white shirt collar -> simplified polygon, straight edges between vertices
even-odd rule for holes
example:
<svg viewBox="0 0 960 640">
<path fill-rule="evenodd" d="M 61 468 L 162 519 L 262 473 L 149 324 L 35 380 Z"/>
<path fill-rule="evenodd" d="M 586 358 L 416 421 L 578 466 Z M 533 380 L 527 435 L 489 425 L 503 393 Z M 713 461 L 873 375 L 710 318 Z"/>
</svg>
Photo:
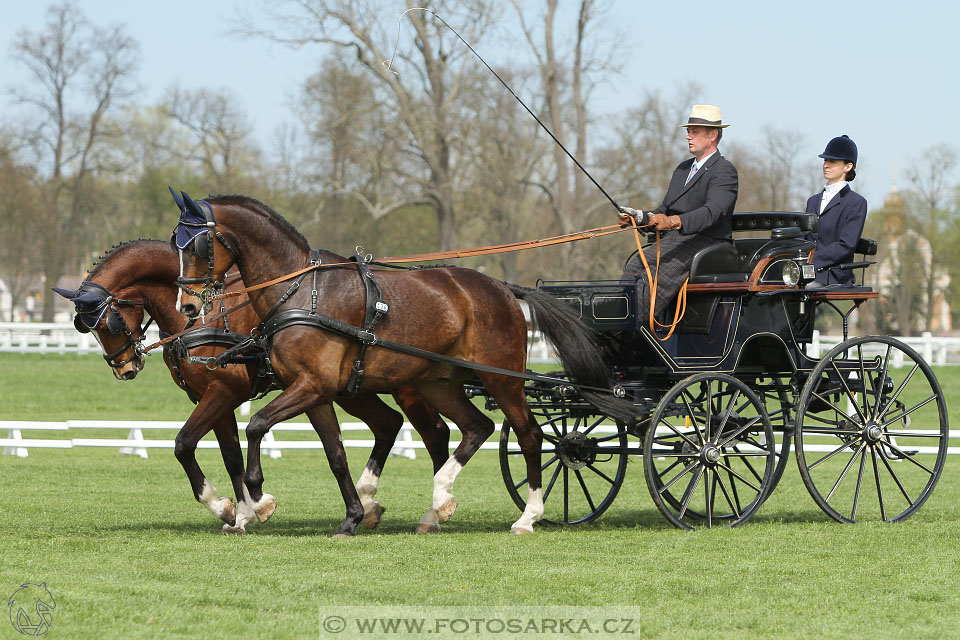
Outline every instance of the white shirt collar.
<svg viewBox="0 0 960 640">
<path fill-rule="evenodd" d="M 848 184 L 846 181 L 841 181 L 831 184 L 825 185 L 824 191 L 832 195 L 838 193 L 842 188 Z"/>
<path fill-rule="evenodd" d="M 698 169 L 704 166 L 704 164 L 708 161 L 710 157 L 711 157 L 718 152 L 715 150 L 716 151 L 712 152 L 701 160 L 699 160 L 695 159 L 695 163 L 698 168 Z"/>
</svg>

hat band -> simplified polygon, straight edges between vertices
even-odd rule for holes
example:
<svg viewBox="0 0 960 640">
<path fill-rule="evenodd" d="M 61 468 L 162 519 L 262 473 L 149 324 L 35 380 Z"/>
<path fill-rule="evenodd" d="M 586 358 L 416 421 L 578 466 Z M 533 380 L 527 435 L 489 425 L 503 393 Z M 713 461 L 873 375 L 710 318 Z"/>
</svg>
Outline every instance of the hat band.
<svg viewBox="0 0 960 640">
<path fill-rule="evenodd" d="M 689 117 L 687 125 L 721 126 L 722 122 L 721 120 L 714 121 L 703 119 L 704 118 Z"/>
</svg>

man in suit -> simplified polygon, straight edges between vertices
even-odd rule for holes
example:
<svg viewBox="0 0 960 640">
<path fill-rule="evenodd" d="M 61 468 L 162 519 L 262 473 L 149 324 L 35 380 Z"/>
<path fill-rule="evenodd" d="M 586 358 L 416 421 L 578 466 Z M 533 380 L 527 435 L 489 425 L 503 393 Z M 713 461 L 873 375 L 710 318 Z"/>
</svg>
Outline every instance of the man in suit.
<svg viewBox="0 0 960 640">
<path fill-rule="evenodd" d="M 693 158 L 683 162 L 675 169 L 661 205 L 648 213 L 621 206 L 620 223 L 623 227 L 631 224 L 631 217 L 640 225 L 647 225 L 648 230 L 655 228 L 661 233 L 659 264 L 656 244 L 649 244 L 643 252 L 656 283 L 656 300 L 653 314 L 660 314 L 674 299 L 687 277 L 694 255 L 700 250 L 717 243 L 732 243 L 732 215 L 738 195 L 738 175 L 735 166 L 723 157 L 717 149 L 727 124 L 723 123 L 720 108 L 710 105 L 694 105 L 687 122 L 679 126 L 687 130 L 686 141 Z M 626 266 L 621 281 L 637 283 L 638 314 L 642 326 L 650 326 L 650 286 L 646 269 L 637 254 Z"/>
<path fill-rule="evenodd" d="M 829 140 L 824 152 L 818 156 L 824 160 L 823 174 L 827 183 L 823 190 L 807 199 L 805 212 L 819 214 L 819 230 L 807 235 L 807 239 L 814 240 L 817 244 L 813 259 L 816 272 L 815 280 L 805 286 L 809 289 L 830 286 L 853 286 L 855 282 L 853 271 L 835 268 L 840 264 L 853 261 L 855 247 L 862 233 L 867 213 L 867 201 L 850 188 L 849 184 L 856 176 L 855 166 L 858 158 L 858 151 L 855 143 L 846 134 Z"/>
</svg>

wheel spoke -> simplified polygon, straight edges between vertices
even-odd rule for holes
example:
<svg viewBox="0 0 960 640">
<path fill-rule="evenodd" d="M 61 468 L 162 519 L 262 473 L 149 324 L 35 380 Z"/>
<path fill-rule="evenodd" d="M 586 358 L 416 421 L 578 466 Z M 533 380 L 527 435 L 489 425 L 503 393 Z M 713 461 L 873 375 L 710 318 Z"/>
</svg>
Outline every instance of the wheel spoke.
<svg viewBox="0 0 960 640">
<path fill-rule="evenodd" d="M 858 422 L 852 417 L 848 415 L 845 411 L 841 409 L 832 402 L 826 398 L 820 395 L 817 391 L 813 391 L 813 395 L 820 400 L 830 407 L 832 410 L 841 415 L 847 420 L 852 423 Z"/>
<path fill-rule="evenodd" d="M 734 504 L 728 491 L 724 483 L 720 474 L 716 472 L 715 476 L 723 494 L 728 504 L 733 511 L 737 519 L 741 518 L 740 517 L 740 510 L 737 505 Z"/>
<path fill-rule="evenodd" d="M 712 528 L 713 505 L 712 503 L 713 489 L 710 469 L 709 468 L 704 470 L 706 477 L 704 482 L 705 500 L 705 506 L 707 518 L 707 529 Z"/>
<path fill-rule="evenodd" d="M 877 415 L 881 416 L 887 413 L 890 407 L 896 400 L 902 391 L 912 378 L 915 373 L 919 368 L 919 363 L 915 362 L 909 373 L 904 378 L 898 386 L 885 405 L 879 410 Z"/>
<path fill-rule="evenodd" d="M 736 471 L 727 465 L 721 462 L 718 462 L 717 465 L 725 469 L 730 473 L 731 473 L 742 482 L 751 488 L 758 493 L 760 493 L 761 489 L 753 484 Z"/>
<path fill-rule="evenodd" d="M 583 435 L 587 435 L 604 422 L 606 421 L 606 416 L 602 415 L 597 418 L 597 420 L 587 428 L 582 431 Z"/>
<path fill-rule="evenodd" d="M 682 394 L 683 401 L 687 411 L 686 417 L 688 417 L 700 441 L 701 446 L 707 443 L 696 419 L 696 415 L 689 403 L 688 397 L 688 393 L 685 389 Z"/>
<path fill-rule="evenodd" d="M 665 492 L 676 482 L 685 475 L 696 468 L 696 465 L 690 465 L 686 467 L 680 473 L 659 489 L 658 493 L 662 495 Z M 659 478 L 662 480 L 664 474 L 659 474 Z"/>
<path fill-rule="evenodd" d="M 705 469 L 701 466 L 698 466 L 698 470 L 694 477 L 688 485 L 684 495 L 685 497 L 682 503 L 678 517 L 682 520 L 686 512 L 690 500 L 697 487 Z"/>
<path fill-rule="evenodd" d="M 561 464 L 557 466 L 543 496 L 543 501 L 546 502 L 557 480 L 562 469 L 567 468 Z"/>
<path fill-rule="evenodd" d="M 855 395 L 850 389 L 847 383 L 847 377 L 840 373 L 835 361 L 831 361 L 831 366 L 838 377 L 849 402 L 854 408 L 860 419 L 861 423 L 865 422 L 866 418 L 861 411 Z M 853 418 L 847 417 L 852 421 Z"/>
<path fill-rule="evenodd" d="M 874 405 L 876 409 L 880 408 L 881 397 L 883 386 L 883 381 L 885 380 L 889 367 L 889 361 L 893 344 L 887 344 L 886 351 L 884 355 L 882 368 L 875 386 L 875 403 Z M 876 419 L 878 414 L 875 414 L 871 419 Z"/>
<path fill-rule="evenodd" d="M 664 426 L 668 427 L 671 430 L 678 436 L 688 443 L 691 446 L 698 449 L 700 445 L 699 445 L 689 438 L 688 436 L 681 432 L 673 425 L 664 421 L 663 422 Z"/>
<path fill-rule="evenodd" d="M 872 463 L 876 484 L 878 497 L 882 520 L 886 521 L 885 507 L 884 502 L 878 467 L 876 459 L 877 456 L 875 448 L 871 447 L 871 453 Z"/>
<path fill-rule="evenodd" d="M 763 483 L 763 477 L 757 473 L 753 466 L 747 458 L 741 458 L 741 460 L 746 467 L 750 470 L 751 474 L 755 477 L 757 481 L 761 484 Z M 739 453 L 739 451 L 735 446 L 734 449 L 735 452 Z"/>
<path fill-rule="evenodd" d="M 713 438 L 718 440 L 724 429 L 734 408 L 734 405 L 740 394 L 740 390 L 735 388 L 728 403 L 716 432 Z M 742 428 L 741 430 L 737 435 L 742 432 Z M 758 421 L 759 417 L 756 418 Z"/>
<path fill-rule="evenodd" d="M 593 500 L 580 471 L 581 470 L 574 470 L 575 474 L 588 503 L 590 507 L 591 511 L 596 511 L 596 507 Z"/>
<path fill-rule="evenodd" d="M 846 442 L 825 456 L 819 459 L 815 462 L 813 464 L 807 465 L 808 470 L 812 470 L 821 463 L 831 458 L 835 455 L 839 453 L 848 448 L 852 448 L 855 443 L 853 442 Z"/>
<path fill-rule="evenodd" d="M 936 400 L 937 396 L 935 395 L 929 397 L 907 410 L 904 410 L 903 413 L 897 415 L 886 422 L 881 424 L 880 426 L 884 427 L 897 421 L 902 419 L 906 416 L 924 406 L 932 401 Z"/>
<path fill-rule="evenodd" d="M 616 482 L 601 471 L 589 463 L 585 468 L 589 469 L 602 478 L 612 485 Z"/>
<path fill-rule="evenodd" d="M 760 415 L 756 417 L 752 418 L 744 425 L 725 439 L 722 443 L 718 443 L 716 447 L 721 448 L 728 444 L 732 440 L 739 437 L 744 432 L 754 426 L 761 419 Z"/>
<path fill-rule="evenodd" d="M 862 453 L 866 447 L 866 442 L 862 442 L 859 448 L 853 454 L 834 484 L 832 489 L 824 500 L 829 503 L 834 494 L 857 458 Z"/>
<path fill-rule="evenodd" d="M 866 454 L 860 456 L 860 463 L 857 478 L 857 480 L 850 519 L 855 522 L 856 512 L 861 491 L 862 481 L 866 458 Z"/>
<path fill-rule="evenodd" d="M 705 404 L 706 408 L 705 429 L 705 442 L 709 442 L 711 438 L 711 427 L 713 420 L 714 411 L 713 402 L 713 381 L 709 379 L 706 382 L 706 399 Z"/>
<path fill-rule="evenodd" d="M 908 461 L 923 469 L 932 476 L 935 472 L 923 464 L 918 461 L 911 455 L 889 442 L 884 440 L 883 443 L 893 451 L 900 455 L 897 457 Z"/>
<path fill-rule="evenodd" d="M 862 434 L 860 430 L 842 429 L 827 427 L 809 427 L 805 426 L 801 428 L 807 433 L 826 435 L 847 435 L 854 436 Z"/>
<path fill-rule="evenodd" d="M 555 455 L 540 467 L 542 473 L 546 468 L 559 459 L 558 456 Z M 514 489 L 519 489 L 528 482 L 529 478 L 526 477 L 518 483 L 514 484 Z"/>
<path fill-rule="evenodd" d="M 882 449 L 880 452 L 880 458 L 888 471 L 895 481 L 902 494 L 910 506 L 913 506 L 914 502 L 910 497 L 902 483 L 887 459 L 886 455 L 884 455 Z"/>
</svg>

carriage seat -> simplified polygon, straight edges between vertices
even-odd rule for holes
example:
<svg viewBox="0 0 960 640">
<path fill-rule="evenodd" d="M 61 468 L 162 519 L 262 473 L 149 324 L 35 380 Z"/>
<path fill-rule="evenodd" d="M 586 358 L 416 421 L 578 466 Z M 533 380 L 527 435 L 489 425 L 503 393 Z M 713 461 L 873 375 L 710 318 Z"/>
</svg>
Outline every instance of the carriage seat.
<svg viewBox="0 0 960 640">
<path fill-rule="evenodd" d="M 816 214 L 799 212 L 747 212 L 732 214 L 732 232 L 771 231 L 770 237 L 756 238 L 737 238 L 732 245 L 724 243 L 707 247 L 696 254 L 691 265 L 690 284 L 708 283 L 743 282 L 748 280 L 754 268 L 759 261 L 788 249 L 792 252 L 814 249 L 814 243 L 797 236 L 797 229 L 801 235 L 818 230 L 818 218 Z"/>
</svg>

